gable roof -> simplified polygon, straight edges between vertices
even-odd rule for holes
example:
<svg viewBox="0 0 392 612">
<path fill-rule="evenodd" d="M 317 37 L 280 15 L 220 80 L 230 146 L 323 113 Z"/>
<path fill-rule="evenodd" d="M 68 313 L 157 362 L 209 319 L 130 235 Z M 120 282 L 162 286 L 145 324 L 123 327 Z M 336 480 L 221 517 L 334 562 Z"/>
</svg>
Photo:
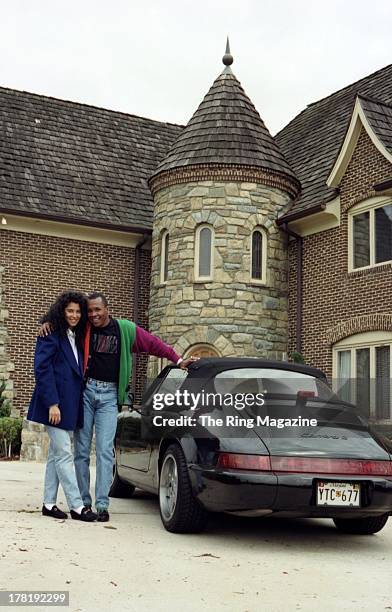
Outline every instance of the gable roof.
<svg viewBox="0 0 392 612">
<path fill-rule="evenodd" d="M 170 150 L 158 167 L 156 174 L 174 169 L 204 164 L 226 164 L 245 165 L 275 171 L 295 179 L 295 175 L 265 125 L 256 109 L 230 68 L 226 67 L 224 71 L 219 75 L 185 128 L 180 134 Z"/>
<path fill-rule="evenodd" d="M 338 155 L 327 179 L 327 185 L 331 187 L 338 187 L 350 161 L 362 130 L 364 129 L 375 146 L 386 159 L 392 164 L 392 107 L 388 105 L 375 100 L 358 95 L 356 99 L 348 128 Z"/>
<path fill-rule="evenodd" d="M 292 167 L 301 183 L 302 193 L 293 203 L 289 212 L 285 216 L 288 220 L 291 215 L 305 214 L 316 206 L 333 199 L 336 195 L 335 189 L 328 187 L 326 181 L 337 157 L 349 124 L 354 103 L 357 95 L 368 96 L 375 98 L 381 103 L 388 105 L 392 104 L 392 64 L 380 70 L 309 106 L 280 131 L 275 137 L 282 151 Z"/>
<path fill-rule="evenodd" d="M 392 103 L 388 104 L 370 97 L 359 96 L 362 107 L 372 129 L 379 140 L 389 153 L 392 154 Z"/>
<path fill-rule="evenodd" d="M 150 230 L 152 226 L 153 201 L 147 181 L 183 127 L 76 103 L 0 87 L 0 208 L 9 212 L 34 215 L 83 223 L 107 225 Z"/>
</svg>

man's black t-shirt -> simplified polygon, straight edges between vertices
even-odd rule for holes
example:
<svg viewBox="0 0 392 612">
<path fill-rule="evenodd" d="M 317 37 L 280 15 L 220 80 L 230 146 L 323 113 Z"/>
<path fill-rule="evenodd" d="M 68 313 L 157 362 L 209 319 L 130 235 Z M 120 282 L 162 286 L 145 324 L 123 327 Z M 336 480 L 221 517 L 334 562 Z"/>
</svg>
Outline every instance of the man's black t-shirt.
<svg viewBox="0 0 392 612">
<path fill-rule="evenodd" d="M 120 360 L 120 336 L 119 327 L 112 318 L 106 327 L 91 327 L 90 350 L 90 357 L 87 376 L 101 381 L 118 383 Z"/>
</svg>

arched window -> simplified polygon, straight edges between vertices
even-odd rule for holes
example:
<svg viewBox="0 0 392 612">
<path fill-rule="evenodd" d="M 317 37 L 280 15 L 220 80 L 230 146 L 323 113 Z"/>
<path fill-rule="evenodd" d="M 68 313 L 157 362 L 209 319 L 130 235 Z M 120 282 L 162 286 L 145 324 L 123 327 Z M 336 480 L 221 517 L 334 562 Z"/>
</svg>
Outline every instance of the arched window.
<svg viewBox="0 0 392 612">
<path fill-rule="evenodd" d="M 257 227 L 252 233 L 251 240 L 251 280 L 260 283 L 264 284 L 266 281 L 267 237 L 264 228 Z"/>
<path fill-rule="evenodd" d="M 168 278 L 168 264 L 169 242 L 169 233 L 166 229 L 162 234 L 161 239 L 161 268 L 160 273 L 161 279 L 161 283 L 165 283 Z"/>
<path fill-rule="evenodd" d="M 213 279 L 213 244 L 214 238 L 213 227 L 206 225 L 201 225 L 196 229 L 195 250 L 195 281 L 207 281 Z"/>
<path fill-rule="evenodd" d="M 391 391 L 392 369 L 391 353 L 392 349 L 392 332 L 378 331 L 359 333 L 343 339 L 336 343 L 333 348 L 333 373 L 335 390 L 343 400 L 356 404 L 363 414 L 381 420 L 391 421 L 392 417 L 392 395 Z"/>
<path fill-rule="evenodd" d="M 191 356 L 200 358 L 207 357 L 219 357 L 221 356 L 217 349 L 213 346 L 208 344 L 198 344 L 191 347 L 185 352 L 184 357 L 187 358 Z"/>
</svg>

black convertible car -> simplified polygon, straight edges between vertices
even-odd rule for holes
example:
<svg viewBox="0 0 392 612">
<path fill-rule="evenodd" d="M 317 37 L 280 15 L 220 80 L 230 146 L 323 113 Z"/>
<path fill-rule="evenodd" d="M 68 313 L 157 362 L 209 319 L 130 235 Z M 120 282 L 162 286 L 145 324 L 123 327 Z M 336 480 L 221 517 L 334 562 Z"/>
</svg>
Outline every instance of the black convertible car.
<svg viewBox="0 0 392 612">
<path fill-rule="evenodd" d="M 384 527 L 392 510 L 392 443 L 375 433 L 353 405 L 339 400 L 329 387 L 323 373 L 308 366 L 246 358 L 210 358 L 197 360 L 187 371 L 176 367 L 166 367 L 145 392 L 140 406 L 133 405 L 119 414 L 115 445 L 114 472 L 110 495 L 114 497 L 131 497 L 136 487 L 159 495 L 160 513 L 164 527 L 171 532 L 193 532 L 201 530 L 206 524 L 209 512 L 226 512 L 247 516 L 313 517 L 332 518 L 340 531 L 359 534 L 375 533 Z"/>
</svg>

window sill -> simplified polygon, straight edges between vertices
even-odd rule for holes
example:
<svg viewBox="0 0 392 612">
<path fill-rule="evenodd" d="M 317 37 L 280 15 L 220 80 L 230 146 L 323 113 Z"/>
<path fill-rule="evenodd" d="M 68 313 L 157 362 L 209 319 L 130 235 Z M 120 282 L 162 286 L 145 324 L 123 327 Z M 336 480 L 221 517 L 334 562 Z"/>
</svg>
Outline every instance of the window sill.
<svg viewBox="0 0 392 612">
<path fill-rule="evenodd" d="M 364 268 L 349 270 L 347 273 L 347 278 L 359 277 L 364 276 L 370 274 L 374 274 L 381 273 L 386 271 L 390 271 L 392 268 L 392 262 L 390 261 L 385 263 L 381 263 L 376 265 Z"/>
</svg>

